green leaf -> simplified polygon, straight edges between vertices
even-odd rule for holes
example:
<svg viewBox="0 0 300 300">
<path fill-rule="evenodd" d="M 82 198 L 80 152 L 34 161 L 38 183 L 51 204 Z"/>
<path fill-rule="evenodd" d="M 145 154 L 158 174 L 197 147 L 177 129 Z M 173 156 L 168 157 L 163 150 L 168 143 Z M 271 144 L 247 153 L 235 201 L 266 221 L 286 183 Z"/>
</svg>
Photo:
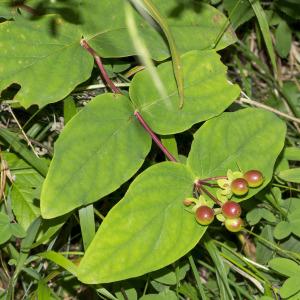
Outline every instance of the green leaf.
<svg viewBox="0 0 300 300">
<path fill-rule="evenodd" d="M 292 230 L 290 222 L 282 221 L 278 223 L 274 229 L 274 231 L 273 233 L 275 238 L 280 240 L 285 238 L 291 234 L 291 230 Z"/>
<path fill-rule="evenodd" d="M 158 294 L 148 294 L 141 297 L 140 300 L 176 300 L 178 299 L 175 292 L 170 290 L 166 290 Z"/>
<path fill-rule="evenodd" d="M 95 235 L 95 226 L 94 211 L 94 207 L 93 205 L 89 205 L 85 207 L 84 207 L 79 210 L 79 214 L 81 233 L 83 241 L 84 249 L 87 249 L 89 244 L 90 244 Z"/>
<path fill-rule="evenodd" d="M 285 21 L 282 20 L 279 24 L 275 32 L 275 41 L 276 50 L 280 57 L 285 58 L 287 57 L 290 51 L 292 40 L 292 32 L 288 25 Z"/>
<path fill-rule="evenodd" d="M 28 107 L 33 104 L 41 106 L 60 100 L 67 96 L 78 84 L 89 78 L 93 63 L 93 58 L 80 45 L 80 41 L 82 34 L 78 27 L 67 23 L 58 16 L 44 16 L 38 20 L 34 21 L 25 20 L 20 17 L 14 22 L 5 22 L 0 24 L 0 35 L 1 39 L 0 48 L 1 55 L 0 60 L 0 90 L 3 90 L 13 83 L 21 84 L 21 89 L 17 94 L 16 98 L 24 107 Z"/>
<path fill-rule="evenodd" d="M 282 298 L 287 298 L 292 296 L 298 292 L 300 291 L 300 286 L 299 284 L 300 280 L 300 276 L 298 275 L 299 276 L 294 276 L 286 280 L 283 285 L 280 289 L 280 294 Z"/>
<path fill-rule="evenodd" d="M 283 12 L 292 18 L 299 20 L 300 18 L 299 9 L 300 11 L 300 4 L 298 0 L 279 0 L 275 2 L 276 7 L 280 9 Z"/>
<path fill-rule="evenodd" d="M 15 15 L 16 11 L 16 9 L 12 7 L 11 6 L 11 0 L 0 0 L 0 18 L 10 19 L 11 18 Z"/>
<path fill-rule="evenodd" d="M 284 157 L 288 160 L 296 161 L 300 161 L 300 148 L 298 147 L 288 147 L 284 149 Z"/>
<path fill-rule="evenodd" d="M 262 33 L 264 40 L 273 68 L 274 73 L 277 74 L 277 67 L 276 63 L 275 54 L 272 42 L 271 36 L 267 19 L 264 11 L 261 5 L 260 0 L 247 0 L 251 3 L 253 11 L 254 11 L 258 21 L 260 29 Z"/>
<path fill-rule="evenodd" d="M 238 197 L 234 196 L 235 201 L 239 201 L 247 199 L 251 197 L 266 186 L 272 177 L 274 164 L 284 144 L 285 132 L 286 128 L 284 123 L 272 113 L 257 109 L 243 109 L 238 111 L 230 113 L 225 113 L 208 121 L 196 132 L 187 163 L 194 172 L 200 178 L 206 178 L 214 176 L 222 176 L 226 175 L 228 169 L 245 171 L 253 169 L 260 170 L 263 174 L 265 179 L 263 183 L 260 187 L 254 189 L 250 189 L 248 194 L 242 197 Z"/>
<path fill-rule="evenodd" d="M 47 160 L 36 157 L 32 151 L 28 150 L 25 144 L 23 144 L 20 140 L 19 136 L 15 133 L 12 132 L 5 128 L 0 128 L 0 140 L 4 140 L 14 151 L 26 161 L 34 168 L 43 176 L 46 176 L 48 168 L 48 164 Z"/>
<path fill-rule="evenodd" d="M 148 135 L 144 133 L 143 129 L 133 115 L 133 109 L 129 101 L 125 96 L 109 94 L 105 94 L 95 98 L 69 122 L 56 142 L 54 156 L 50 166 L 48 174 L 43 185 L 41 197 L 41 211 L 44 218 L 53 218 L 64 214 L 78 207 L 90 204 L 112 192 L 131 177 L 140 167 L 150 149 L 151 141 Z"/>
<path fill-rule="evenodd" d="M 137 276 L 159 269 L 173 262 L 185 254 L 194 247 L 204 233 L 207 228 L 197 224 L 193 216 L 185 210 L 182 201 L 186 197 L 192 196 L 194 177 L 186 167 L 178 163 L 166 162 L 151 167 L 137 177 L 131 185 L 125 196 L 109 213 L 100 227 L 95 237 L 80 263 L 78 276 L 80 280 L 86 283 L 102 283 L 115 281 Z"/>
<path fill-rule="evenodd" d="M 38 295 L 38 299 L 49 300 L 51 300 L 51 290 L 48 286 L 44 281 L 45 280 L 40 280 L 38 283 L 37 293 Z"/>
<path fill-rule="evenodd" d="M 219 55 L 212 51 L 193 51 L 183 55 L 182 59 L 185 89 L 184 88 L 185 100 L 185 104 L 183 108 L 179 110 L 178 105 L 179 102 L 176 83 L 172 73 L 172 64 L 168 62 L 161 64 L 158 68 L 158 72 L 168 94 L 168 98 L 162 99 L 154 84 L 151 81 L 150 73 L 146 70 L 140 72 L 135 76 L 130 87 L 130 96 L 139 111 L 152 129 L 156 132 L 162 134 L 171 134 L 180 132 L 189 128 L 194 124 L 220 114 L 223 111 L 231 104 L 238 95 L 240 91 L 237 85 L 229 84 L 226 78 L 226 68 L 219 60 Z"/>
<path fill-rule="evenodd" d="M 33 221 L 40 215 L 39 202 L 38 200 L 41 188 L 44 178 L 34 169 L 27 163 L 16 155 L 12 153 L 5 153 L 4 151 L 3 156 L 6 161 L 11 172 L 15 179 L 12 185 L 11 195 L 12 207 L 14 213 L 19 224 L 26 230 Z"/>
<path fill-rule="evenodd" d="M 24 238 L 26 235 L 26 231 L 17 223 L 12 223 L 11 222 L 10 227 L 11 234 L 18 238 Z"/>
<path fill-rule="evenodd" d="M 183 6 L 175 0 L 162 1 L 160 0 L 153 0 L 154 4 L 162 15 L 167 19 L 167 23 L 174 38 L 178 49 L 181 54 L 191 50 L 203 50 L 215 48 L 215 41 L 217 37 L 222 30 L 227 20 L 225 16 L 215 8 L 209 5 L 195 2 L 187 3 Z M 124 8 L 124 0 L 116 0 L 112 1 L 104 1 L 95 3 L 91 1 L 85 1 L 82 5 L 82 10 L 84 22 L 83 27 L 83 34 L 85 38 L 94 49 L 103 57 L 121 57 L 134 55 L 138 54 L 133 44 L 129 43 L 130 39 L 126 23 Z M 163 60 L 169 57 L 170 53 L 168 47 L 160 33 L 146 22 L 143 18 L 136 13 L 135 18 L 138 25 L 138 30 L 151 54 L 153 59 L 158 60 Z M 230 27 L 223 36 L 217 46 L 217 50 L 224 48 L 236 41 L 236 36 Z"/>
<path fill-rule="evenodd" d="M 0 245 L 4 243 L 9 240 L 12 234 L 11 231 L 10 222 L 9 217 L 5 214 L 1 212 L 0 213 Z"/>
<path fill-rule="evenodd" d="M 260 221 L 262 217 L 261 212 L 259 208 L 254 208 L 254 209 L 247 213 L 246 218 L 248 223 L 252 226 L 256 224 Z"/>
<path fill-rule="evenodd" d="M 277 257 L 269 261 L 269 267 L 278 272 L 288 277 L 290 277 L 298 275 L 300 271 L 300 266 L 295 262 L 289 259 Z"/>
<path fill-rule="evenodd" d="M 233 26 L 235 29 L 252 18 L 254 15 L 254 13 L 249 2 L 250 1 L 238 0 L 224 0 L 223 3 L 224 7 L 228 12 L 229 17 Z"/>
<path fill-rule="evenodd" d="M 291 182 L 300 183 L 300 168 L 295 168 L 291 169 L 285 170 L 279 172 L 277 176 L 285 181 Z"/>
<path fill-rule="evenodd" d="M 40 253 L 37 255 L 43 258 L 51 261 L 60 266 L 75 276 L 76 276 L 77 272 L 77 266 L 71 261 L 61 254 L 57 252 L 53 251 L 49 251 L 41 253 Z"/>
</svg>

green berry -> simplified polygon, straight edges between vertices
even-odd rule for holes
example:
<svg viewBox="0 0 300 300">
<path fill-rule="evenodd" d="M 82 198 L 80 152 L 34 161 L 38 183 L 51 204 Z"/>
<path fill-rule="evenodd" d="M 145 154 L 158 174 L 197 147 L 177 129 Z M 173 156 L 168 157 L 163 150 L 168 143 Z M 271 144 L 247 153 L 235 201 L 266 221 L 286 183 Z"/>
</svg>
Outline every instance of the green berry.
<svg viewBox="0 0 300 300">
<path fill-rule="evenodd" d="M 222 206 L 222 214 L 223 214 L 225 218 L 233 219 L 235 218 L 239 218 L 241 214 L 241 208 L 239 204 L 233 201 L 226 201 Z"/>
<path fill-rule="evenodd" d="M 228 231 L 233 232 L 237 232 L 241 230 L 243 226 L 243 220 L 240 218 L 235 218 L 233 219 L 226 219 L 225 222 L 225 226 Z"/>
<path fill-rule="evenodd" d="M 205 205 L 201 205 L 203 206 L 198 207 L 195 213 L 195 216 L 198 223 L 202 225 L 209 225 L 214 219 L 214 210 L 211 208 Z"/>
<path fill-rule="evenodd" d="M 240 196 L 245 195 L 248 191 L 248 185 L 247 181 L 243 178 L 236 178 L 238 179 L 234 179 L 231 184 L 231 190 L 233 194 Z"/>
<path fill-rule="evenodd" d="M 248 183 L 249 187 L 251 187 L 255 188 L 259 186 L 263 183 L 264 179 L 263 175 L 260 171 L 256 170 L 250 170 L 246 172 L 243 177 Z"/>
</svg>

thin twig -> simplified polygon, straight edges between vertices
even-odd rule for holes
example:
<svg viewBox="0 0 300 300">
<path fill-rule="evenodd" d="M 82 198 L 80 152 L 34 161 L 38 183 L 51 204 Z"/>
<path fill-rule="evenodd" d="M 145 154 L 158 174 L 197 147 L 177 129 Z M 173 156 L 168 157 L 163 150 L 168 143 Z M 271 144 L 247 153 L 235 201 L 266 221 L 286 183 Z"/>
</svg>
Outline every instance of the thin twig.
<svg viewBox="0 0 300 300">
<path fill-rule="evenodd" d="M 144 128 L 149 134 L 153 140 L 157 145 L 160 148 L 170 161 L 177 162 L 177 161 L 173 155 L 166 149 L 158 138 L 152 130 L 148 125 L 139 112 L 137 110 L 133 113 Z"/>
<path fill-rule="evenodd" d="M 113 92 L 118 94 L 122 94 L 121 90 L 111 81 L 104 67 L 100 58 L 96 53 L 84 39 L 82 39 L 80 43 L 82 47 L 84 47 L 94 58 L 99 68 L 100 72 L 103 77 L 105 81 L 109 86 Z M 163 152 L 167 157 L 170 161 L 177 162 L 175 158 L 163 145 L 159 139 L 148 125 L 139 112 L 136 110 L 134 114 L 140 123 L 149 134 L 150 135 L 152 139 Z"/>
<path fill-rule="evenodd" d="M 264 104 L 261 103 L 253 100 L 248 97 L 244 92 L 241 92 L 241 94 L 245 97 L 240 98 L 240 99 L 235 101 L 236 103 L 243 104 L 245 103 L 254 106 L 270 111 L 280 116 L 297 123 L 300 123 L 300 119 L 289 115 L 273 108 Z"/>
<path fill-rule="evenodd" d="M 35 150 L 33 146 L 23 129 L 16 117 L 12 110 L 10 106 L 8 106 L 8 110 L 17 124 L 22 134 L 28 145 L 32 150 L 37 157 L 39 158 L 39 156 Z"/>
<path fill-rule="evenodd" d="M 86 40 L 82 39 L 80 42 L 81 46 L 87 50 L 94 58 L 99 68 L 100 72 L 103 77 L 103 78 L 108 85 L 114 93 L 122 94 L 118 87 L 116 87 L 109 77 L 105 69 L 101 60 L 100 56 L 98 56 L 94 49 L 88 44 Z"/>
</svg>

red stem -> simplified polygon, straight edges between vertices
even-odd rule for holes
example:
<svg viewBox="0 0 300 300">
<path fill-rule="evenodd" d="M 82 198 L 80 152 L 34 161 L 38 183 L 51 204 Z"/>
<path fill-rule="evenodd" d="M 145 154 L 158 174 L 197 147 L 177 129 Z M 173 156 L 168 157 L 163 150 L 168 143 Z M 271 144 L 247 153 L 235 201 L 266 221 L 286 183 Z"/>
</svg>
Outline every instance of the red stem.
<svg viewBox="0 0 300 300">
<path fill-rule="evenodd" d="M 214 177 L 211 177 L 203 179 L 201 179 L 202 182 L 211 181 L 217 180 L 220 179 L 228 179 L 227 176 L 218 176 Z"/>
<path fill-rule="evenodd" d="M 86 40 L 82 39 L 80 42 L 81 46 L 85 48 L 94 58 L 99 68 L 100 72 L 103 77 L 103 78 L 110 88 L 114 93 L 121 94 L 121 92 L 119 88 L 114 85 L 114 84 L 109 77 L 104 67 L 100 57 L 97 54 L 93 48 L 88 44 Z"/>
<path fill-rule="evenodd" d="M 84 47 L 94 58 L 104 79 L 114 93 L 121 94 L 123 94 L 122 93 L 119 88 L 115 86 L 113 82 L 110 79 L 102 63 L 101 59 L 97 54 L 93 48 L 88 44 L 86 40 L 82 39 L 80 43 L 82 47 Z M 177 162 L 177 161 L 173 155 L 166 149 L 158 138 L 148 125 L 141 115 L 138 111 L 135 111 L 134 114 L 140 123 L 149 134 L 150 135 L 152 139 L 163 152 L 167 157 L 170 161 Z"/>
<path fill-rule="evenodd" d="M 136 110 L 134 113 L 134 114 L 140 123 L 149 134 L 153 140 L 157 145 L 160 148 L 170 161 L 177 162 L 177 161 L 173 155 L 166 149 L 158 138 L 152 130 L 148 125 L 139 112 Z"/>
<path fill-rule="evenodd" d="M 198 180 L 195 184 L 196 188 L 203 192 L 204 193 L 212 199 L 215 203 L 221 207 L 223 205 L 221 201 L 219 200 L 213 195 L 205 188 L 203 186 L 201 182 L 201 180 Z"/>
</svg>

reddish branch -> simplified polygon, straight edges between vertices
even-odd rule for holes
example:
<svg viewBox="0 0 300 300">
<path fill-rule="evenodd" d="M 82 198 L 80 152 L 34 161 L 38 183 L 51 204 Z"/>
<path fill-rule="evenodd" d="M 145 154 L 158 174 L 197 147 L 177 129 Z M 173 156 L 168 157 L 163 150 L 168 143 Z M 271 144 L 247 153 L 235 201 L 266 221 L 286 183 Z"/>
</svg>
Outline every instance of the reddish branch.
<svg viewBox="0 0 300 300">
<path fill-rule="evenodd" d="M 122 94 L 122 93 L 119 88 L 115 86 L 115 85 L 110 79 L 104 67 L 100 57 L 97 54 L 93 48 L 88 44 L 86 40 L 82 39 L 80 43 L 82 47 L 84 47 L 94 58 L 99 68 L 101 74 L 103 78 L 113 92 L 118 94 Z M 163 152 L 170 161 L 177 162 L 175 158 L 163 145 L 159 139 L 148 125 L 139 112 L 136 110 L 134 113 L 137 119 L 151 137 L 152 139 Z"/>
</svg>

